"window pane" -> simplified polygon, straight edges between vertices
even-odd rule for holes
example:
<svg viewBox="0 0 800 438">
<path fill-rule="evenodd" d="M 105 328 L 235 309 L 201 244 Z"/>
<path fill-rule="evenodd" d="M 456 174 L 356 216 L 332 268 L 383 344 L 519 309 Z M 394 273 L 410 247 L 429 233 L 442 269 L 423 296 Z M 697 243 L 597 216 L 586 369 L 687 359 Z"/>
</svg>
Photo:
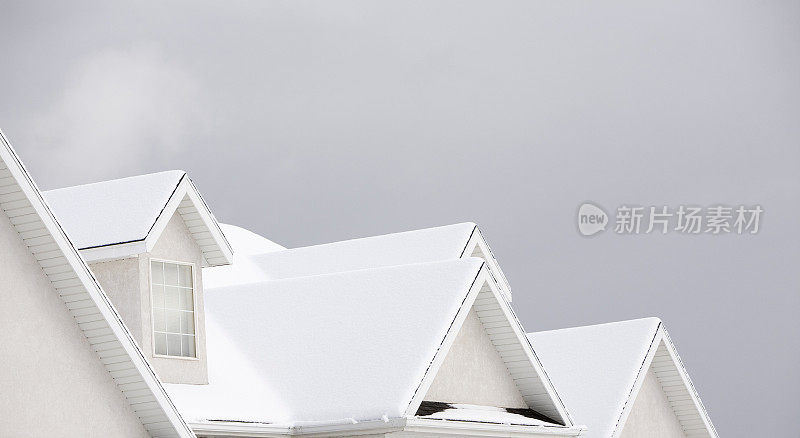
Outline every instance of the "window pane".
<svg viewBox="0 0 800 438">
<path fill-rule="evenodd" d="M 154 331 L 166 331 L 166 320 L 165 311 L 161 309 L 154 309 Z"/>
<path fill-rule="evenodd" d="M 178 286 L 178 265 L 170 263 L 164 263 L 164 284 L 172 286 Z"/>
<path fill-rule="evenodd" d="M 168 333 L 180 333 L 180 311 L 168 310 L 166 312 L 167 315 L 166 320 L 167 326 L 166 328 Z"/>
<path fill-rule="evenodd" d="M 181 336 L 177 334 L 167 334 L 167 350 L 169 355 L 180 356 L 181 354 Z"/>
<path fill-rule="evenodd" d="M 164 293 L 164 285 L 158 285 L 154 284 L 152 288 L 153 298 L 153 307 L 158 308 L 165 308 Z"/>
<path fill-rule="evenodd" d="M 181 296 L 180 301 L 180 310 L 186 310 L 193 311 L 193 294 L 191 289 L 181 289 L 180 292 Z"/>
<path fill-rule="evenodd" d="M 185 287 L 192 287 L 192 270 L 190 265 L 178 265 L 179 273 L 179 285 Z"/>
<path fill-rule="evenodd" d="M 181 312 L 181 333 L 186 334 L 194 334 L 194 316 L 193 312 Z"/>
<path fill-rule="evenodd" d="M 165 286 L 165 308 L 170 309 L 180 309 L 180 296 L 181 292 L 178 287 L 169 286 Z"/>
<path fill-rule="evenodd" d="M 182 338 L 182 350 L 183 356 L 188 357 L 195 357 L 195 353 L 194 336 L 185 336 L 185 334 Z"/>
<path fill-rule="evenodd" d="M 155 333 L 154 337 L 155 343 L 155 350 L 156 354 L 160 354 L 165 355 L 167 354 L 167 335 L 163 333 Z"/>
<path fill-rule="evenodd" d="M 164 279 L 163 270 L 163 263 L 154 261 L 151 262 L 151 266 L 152 280 L 153 284 L 163 284 Z"/>
<path fill-rule="evenodd" d="M 152 282 L 151 291 L 153 303 L 152 314 L 156 354 L 190 357 L 195 357 L 195 341 L 193 281 L 193 266 L 166 262 L 151 261 Z"/>
</svg>

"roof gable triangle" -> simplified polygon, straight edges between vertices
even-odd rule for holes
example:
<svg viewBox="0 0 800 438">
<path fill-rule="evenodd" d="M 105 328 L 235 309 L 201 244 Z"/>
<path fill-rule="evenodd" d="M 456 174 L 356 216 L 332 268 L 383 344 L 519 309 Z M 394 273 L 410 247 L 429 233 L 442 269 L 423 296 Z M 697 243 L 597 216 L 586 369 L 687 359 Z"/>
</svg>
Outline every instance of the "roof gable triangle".
<svg viewBox="0 0 800 438">
<path fill-rule="evenodd" d="M 680 358 L 664 326 L 660 324 L 629 397 L 617 423 L 613 436 L 615 438 L 628 436 L 624 434 L 627 422 L 636 405 L 636 401 L 647 381 L 649 375 L 654 376 L 679 422 L 687 438 L 718 438 L 718 435 Z"/>
<path fill-rule="evenodd" d="M 527 407 L 551 419 L 558 424 L 572 426 L 572 421 L 535 354 L 517 318 L 487 267 L 485 262 L 478 276 L 462 305 L 430 366 L 418 388 L 406 412 L 407 417 L 415 415 L 422 402 L 426 397 L 465 323 L 473 312 L 485 331 L 487 337 L 505 366 Z"/>
</svg>

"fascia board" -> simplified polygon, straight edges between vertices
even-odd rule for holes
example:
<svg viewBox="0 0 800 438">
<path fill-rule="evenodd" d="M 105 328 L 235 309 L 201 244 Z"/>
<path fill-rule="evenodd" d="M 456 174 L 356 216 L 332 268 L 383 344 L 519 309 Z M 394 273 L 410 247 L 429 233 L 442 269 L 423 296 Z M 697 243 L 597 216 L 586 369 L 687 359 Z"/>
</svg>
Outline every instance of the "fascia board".
<svg viewBox="0 0 800 438">
<path fill-rule="evenodd" d="M 147 251 L 146 247 L 146 243 L 143 239 L 142 241 L 131 242 L 122 244 L 111 245 L 80 250 L 80 253 L 86 262 L 92 263 L 137 256 L 137 255 Z"/>
<path fill-rule="evenodd" d="M 488 244 L 482 234 L 478 226 L 476 225 L 462 253 L 462 258 L 471 256 L 476 247 L 480 248 L 491 274 L 494 279 L 500 286 L 503 291 L 507 301 L 511 302 L 513 298 L 511 289 L 508 281 L 493 254 Z"/>
<path fill-rule="evenodd" d="M 291 435 L 291 431 L 290 427 L 260 423 L 220 422 L 190 422 L 189 425 L 195 433 L 205 437 L 243 437 L 258 438 L 285 437 Z"/>
<path fill-rule="evenodd" d="M 22 163 L 12 149 L 4 134 L 0 130 L 0 139 L 5 147 L 0 148 L 0 155 L 21 189 L 74 272 L 113 333 L 118 340 L 158 404 L 169 420 L 174 429 L 180 436 L 188 438 L 194 435 L 178 413 L 152 369 L 137 346 L 132 336 L 109 300 L 63 229 L 60 225 Z"/>
<path fill-rule="evenodd" d="M 286 426 L 257 423 L 211 422 L 189 423 L 195 432 L 207 437 L 234 437 L 275 438 L 291 436 L 313 437 L 317 438 L 383 434 L 392 433 L 398 436 L 421 437 L 436 435 L 494 437 L 512 437 L 529 438 L 560 436 L 571 437 L 578 436 L 586 429 L 579 427 L 538 426 L 528 426 L 474 422 L 414 418 L 396 418 L 363 422 L 347 423 L 337 422 L 326 424 L 299 426 Z"/>
<path fill-rule="evenodd" d="M 634 383 L 629 392 L 622 411 L 618 419 L 613 433 L 611 438 L 619 438 L 621 435 L 637 396 L 642 386 L 650 366 L 657 351 L 663 335 L 662 327 L 663 323 L 659 322 L 658 326 L 651 341 L 648 351 L 641 365 Z"/>
<path fill-rule="evenodd" d="M 695 407 L 698 411 L 709 434 L 713 437 L 719 437 L 704 406 L 688 373 L 684 366 L 668 333 L 662 325 L 659 329 L 661 333 L 661 338 L 669 354 L 675 365 L 677 370 L 693 401 Z"/>
<path fill-rule="evenodd" d="M 416 418 L 409 418 L 404 431 L 431 436 L 428 434 L 441 434 L 463 436 L 502 437 L 526 437 L 579 436 L 587 429 L 582 427 L 546 426 L 539 426 L 502 424 L 443 420 Z"/>
<path fill-rule="evenodd" d="M 651 366 L 659 347 L 663 344 L 669 354 L 674 365 L 693 402 L 695 409 L 697 409 L 706 429 L 710 436 L 714 437 L 718 437 L 718 435 L 683 364 L 663 324 L 664 323 L 660 323 L 638 375 L 634 385 L 629 395 L 612 437 L 616 438 L 620 437 L 645 378 Z"/>
<path fill-rule="evenodd" d="M 187 177 L 189 188 L 187 192 L 190 198 L 195 205 L 198 212 L 204 220 L 209 231 L 217 242 L 220 250 L 224 255 L 228 264 L 233 263 L 233 251 L 232 247 L 223 233 L 218 221 L 191 179 Z"/>
<path fill-rule="evenodd" d="M 222 232 L 217 221 L 193 184 L 187 174 L 184 177 L 165 206 L 145 239 L 146 244 L 145 248 L 147 253 L 152 251 L 172 217 L 176 212 L 184 198 L 188 197 L 194 206 L 195 210 L 198 214 L 226 260 L 227 264 L 231 264 L 233 260 L 233 252 L 229 243 Z"/>
<path fill-rule="evenodd" d="M 536 354 L 524 329 L 509 303 L 494 281 L 489 281 L 489 285 L 501 309 L 508 320 L 529 360 L 547 392 L 548 396 L 555 406 L 560 416 L 560 420 L 568 427 L 575 426 L 570 415 Z"/>
<path fill-rule="evenodd" d="M 151 228 L 145 240 L 146 244 L 146 252 L 151 252 L 172 217 L 186 194 L 187 190 L 187 186 L 186 182 L 189 176 L 184 175 L 182 179 L 167 202 Z"/>
</svg>

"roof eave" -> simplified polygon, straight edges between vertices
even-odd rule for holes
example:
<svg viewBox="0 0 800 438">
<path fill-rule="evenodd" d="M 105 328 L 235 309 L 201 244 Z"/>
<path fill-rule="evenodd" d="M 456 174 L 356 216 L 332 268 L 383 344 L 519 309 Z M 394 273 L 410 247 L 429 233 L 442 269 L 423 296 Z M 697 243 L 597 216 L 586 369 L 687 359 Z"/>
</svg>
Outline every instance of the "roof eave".
<svg viewBox="0 0 800 438">
<path fill-rule="evenodd" d="M 127 328 L 97 281 L 49 207 L 28 172 L 4 134 L 0 130 L 0 161 L 7 169 L 13 181 L 24 195 L 24 199 L 13 201 L 17 203 L 27 202 L 27 206 L 20 205 L 26 212 L 26 216 L 33 217 L 24 223 L 26 229 L 43 231 L 36 239 L 49 238 L 58 248 L 46 259 L 37 259 L 54 288 L 95 350 L 123 394 L 128 399 L 136 415 L 140 415 L 131 400 L 136 397 L 148 399 L 148 404 L 152 404 L 151 411 L 155 410 L 164 415 L 150 423 L 143 422 L 143 426 L 152 436 L 169 436 L 190 437 L 194 435 L 183 420 Z M 144 383 L 145 389 L 132 389 L 119 384 L 114 372 L 118 370 L 135 369 L 141 380 L 132 384 Z M 48 271 L 45 266 L 54 260 L 68 267 L 68 271 L 57 274 Z M 77 310 L 66 302 L 73 302 L 76 296 L 89 305 L 81 308 L 80 315 L 76 315 Z M 103 316 L 101 320 L 92 322 L 82 321 L 81 317 L 95 313 Z M 117 343 L 109 350 L 100 350 L 98 346 L 102 339 L 104 345 Z M 113 364 L 104 360 L 107 354 L 114 355 L 115 360 Z M 25 237 L 20 232 L 20 236 L 25 242 Z"/>
<path fill-rule="evenodd" d="M 228 265 L 233 263 L 233 250 L 221 229 L 217 220 L 188 176 L 184 175 L 153 224 L 145 237 L 138 240 L 84 248 L 79 251 L 86 261 L 92 263 L 134 257 L 152 250 L 174 214 L 180 214 L 189 232 L 201 250 L 206 267 Z"/>
<path fill-rule="evenodd" d="M 227 421 L 207 421 L 190 423 L 190 427 L 198 434 L 211 437 L 236 437 L 273 438 L 290 436 L 323 437 L 339 437 L 345 435 L 383 434 L 401 432 L 410 436 L 430 436 L 434 434 L 455 435 L 469 437 L 506 437 L 511 436 L 526 438 L 561 436 L 570 437 L 579 436 L 587 428 L 579 426 L 540 426 L 518 425 L 465 421 L 440 420 L 408 417 L 366 421 L 337 421 L 333 422 L 290 426 L 274 424 Z"/>
<path fill-rule="evenodd" d="M 636 397 L 642 386 L 647 372 L 656 358 L 660 345 L 664 346 L 676 371 L 695 410 L 697 418 L 701 420 L 703 428 L 694 430 L 692 436 L 698 436 L 700 430 L 704 431 L 706 437 L 719 438 L 716 430 L 691 380 L 663 323 L 659 322 L 647 353 L 641 365 L 639 374 L 631 389 L 629 397 L 620 415 L 612 437 L 617 438 L 621 436 L 628 418 L 632 410 Z M 680 419 L 681 425 L 685 427 L 684 421 Z"/>
</svg>

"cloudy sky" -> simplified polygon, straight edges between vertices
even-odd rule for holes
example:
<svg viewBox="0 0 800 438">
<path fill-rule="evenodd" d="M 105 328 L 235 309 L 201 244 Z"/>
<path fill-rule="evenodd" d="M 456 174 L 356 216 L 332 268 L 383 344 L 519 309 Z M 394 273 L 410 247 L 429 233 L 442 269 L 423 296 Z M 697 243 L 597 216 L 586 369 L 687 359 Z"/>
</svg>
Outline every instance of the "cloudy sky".
<svg viewBox="0 0 800 438">
<path fill-rule="evenodd" d="M 800 275 L 800 80 L 800 3 L 788 1 L 733 1 L 582 2 L 537 0 L 514 2 L 349 2 L 160 2 L 121 7 L 110 2 L 46 4 L 0 1 L 0 124 L 43 189 L 175 168 L 187 169 L 220 220 L 243 226 L 290 247 L 466 221 L 478 222 L 513 286 L 515 308 L 529 331 L 652 316 L 663 318 L 720 433 L 727 437 L 749 437 L 757 426 L 764 436 L 786 436 L 800 427 Z M 765 210 L 757 235 L 617 235 L 610 231 L 586 239 L 576 229 L 576 210 L 583 201 L 593 201 L 613 214 L 618 205 L 761 205 Z"/>
</svg>

